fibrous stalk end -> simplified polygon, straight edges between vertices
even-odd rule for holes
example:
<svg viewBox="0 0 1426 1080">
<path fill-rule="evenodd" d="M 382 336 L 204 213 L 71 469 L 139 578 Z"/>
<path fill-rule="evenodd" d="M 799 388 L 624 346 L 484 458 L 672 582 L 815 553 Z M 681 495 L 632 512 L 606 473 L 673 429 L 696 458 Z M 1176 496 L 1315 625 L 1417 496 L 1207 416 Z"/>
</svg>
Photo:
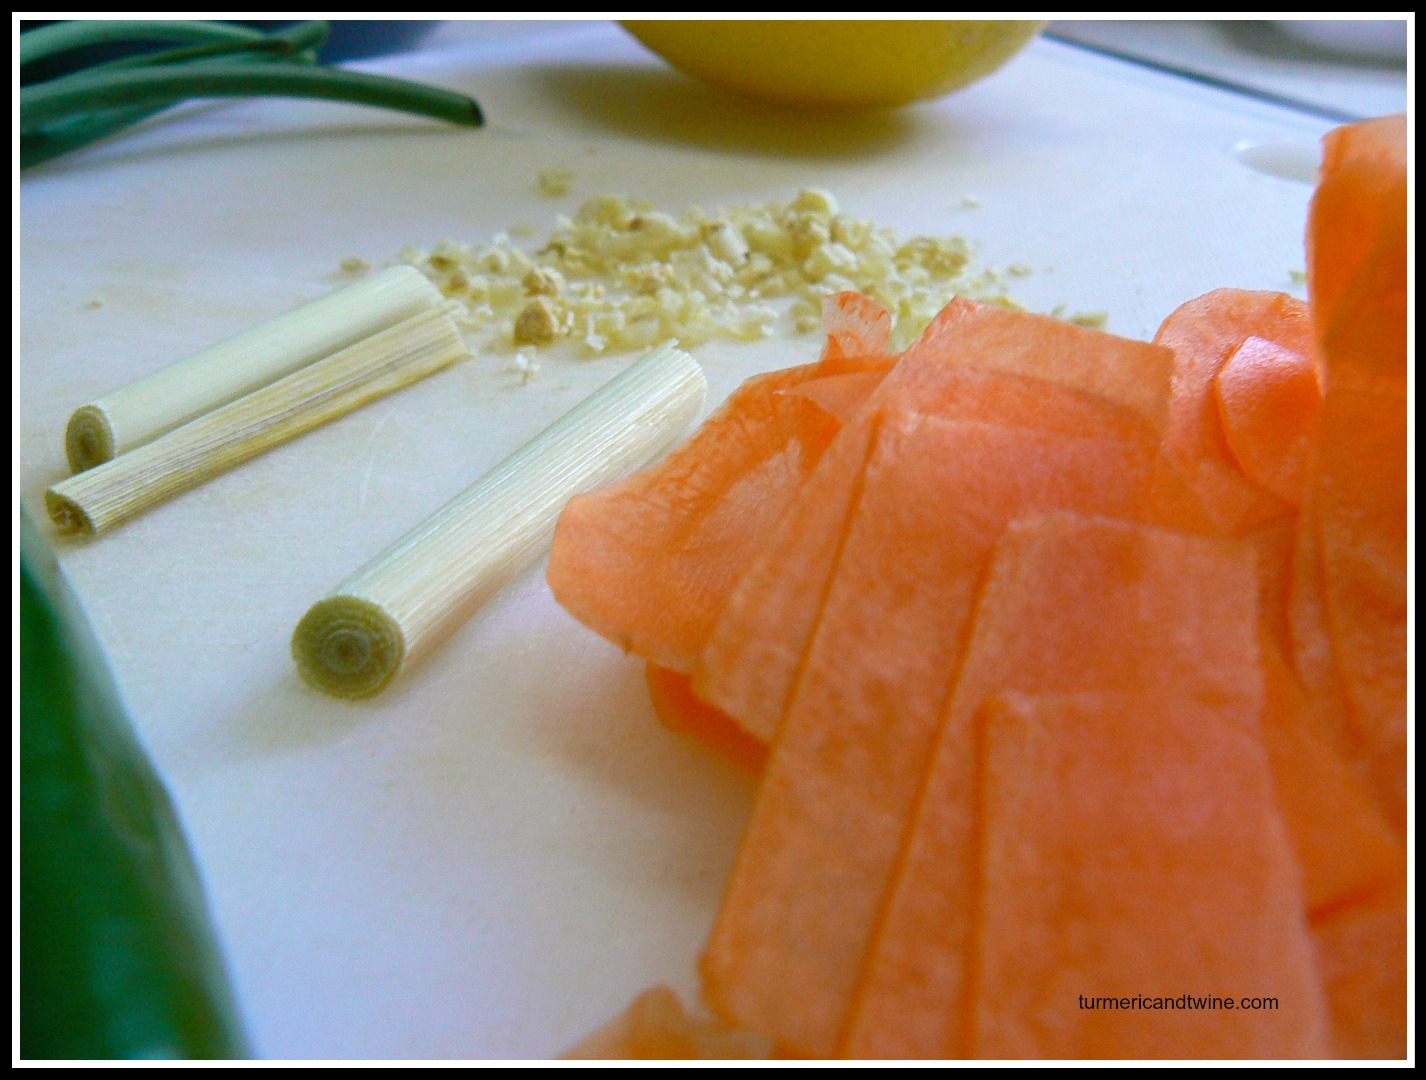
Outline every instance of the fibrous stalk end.
<svg viewBox="0 0 1426 1080">
<path fill-rule="evenodd" d="M 317 601 L 299 623 L 292 638 L 292 654 L 301 675 L 312 686 L 335 696 L 355 699 L 368 697 L 380 691 L 400 669 L 405 652 L 404 636 L 398 623 L 378 605 L 357 597 L 335 595 Z"/>
<path fill-rule="evenodd" d="M 91 404 L 79 408 L 72 415 L 67 425 L 65 440 L 67 458 L 73 473 L 79 473 L 110 460 L 116 455 L 112 429 L 103 411 Z"/>
<path fill-rule="evenodd" d="M 94 536 L 97 531 L 87 514 L 72 500 L 49 490 L 45 494 L 46 508 L 51 519 L 61 535 L 73 535 L 82 533 Z"/>
</svg>

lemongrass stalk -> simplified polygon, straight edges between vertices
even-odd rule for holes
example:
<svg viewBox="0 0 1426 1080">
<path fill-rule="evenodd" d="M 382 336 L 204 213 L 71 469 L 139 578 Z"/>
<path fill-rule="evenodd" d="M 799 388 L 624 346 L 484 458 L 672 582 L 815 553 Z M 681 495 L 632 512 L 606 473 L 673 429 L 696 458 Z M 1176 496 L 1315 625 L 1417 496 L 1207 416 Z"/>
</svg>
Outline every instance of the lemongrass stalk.
<svg viewBox="0 0 1426 1080">
<path fill-rule="evenodd" d="M 360 698 L 375 694 L 400 672 L 415 665 L 497 591 L 548 547 L 557 517 L 571 496 L 617 480 L 651 461 L 686 429 L 700 409 L 707 389 L 704 375 L 692 357 L 665 344 L 625 371 L 508 458 L 310 608 L 293 633 L 292 652 L 300 673 L 311 685 L 339 697 Z"/>
<path fill-rule="evenodd" d="M 74 411 L 66 430 L 66 451 L 71 468 L 77 473 L 110 460 L 212 410 L 233 401 L 416 314 L 444 306 L 444 300 L 438 289 L 414 267 L 396 266 L 298 308 L 118 389 Z"/>
<path fill-rule="evenodd" d="M 45 493 L 48 512 L 61 532 L 98 534 L 160 502 L 281 443 L 430 374 L 468 354 L 455 320 L 443 309 L 428 309 L 183 425 L 112 460 L 55 484 Z"/>
</svg>

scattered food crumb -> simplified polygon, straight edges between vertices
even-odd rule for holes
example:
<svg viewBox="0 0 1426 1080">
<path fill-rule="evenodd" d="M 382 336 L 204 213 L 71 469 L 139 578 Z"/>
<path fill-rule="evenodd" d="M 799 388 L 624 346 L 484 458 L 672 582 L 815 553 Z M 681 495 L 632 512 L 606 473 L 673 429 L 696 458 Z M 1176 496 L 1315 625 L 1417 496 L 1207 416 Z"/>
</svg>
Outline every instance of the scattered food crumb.
<svg viewBox="0 0 1426 1080">
<path fill-rule="evenodd" d="M 84 305 L 84 310 L 94 310 L 105 306 L 105 298 L 101 296 L 96 296 L 88 300 Z"/>
<path fill-rule="evenodd" d="M 1048 313 L 1052 317 L 1079 326 L 1091 329 L 1102 330 L 1107 326 L 1108 318 L 1108 313 L 1104 311 L 1096 311 L 1069 313 L 1065 305 L 1058 305 Z"/>
<path fill-rule="evenodd" d="M 557 269 L 536 266 L 531 269 L 521 281 L 528 295 L 544 295 L 554 297 L 559 295 L 563 291 L 565 284 L 564 278 Z"/>
<path fill-rule="evenodd" d="M 982 201 L 978 196 L 968 194 L 962 197 L 961 204 L 962 208 L 969 209 L 974 209 L 982 206 Z"/>
<path fill-rule="evenodd" d="M 1104 311 L 1074 313 L 1068 320 L 1071 324 L 1095 330 L 1104 330 L 1108 321 L 1108 313 Z"/>
<path fill-rule="evenodd" d="M 339 267 L 341 274 L 349 276 L 360 276 L 370 272 L 371 266 L 367 260 L 359 257 L 349 257 L 342 260 Z"/>
<path fill-rule="evenodd" d="M 1289 280 L 1294 285 L 1305 285 L 1307 282 L 1307 276 L 1304 270 L 1294 268 L 1289 270 Z"/>
<path fill-rule="evenodd" d="M 518 351 L 510 367 L 505 370 L 519 374 L 521 383 L 525 385 L 533 381 L 540 368 L 539 363 L 529 357 L 522 351 Z"/>
<path fill-rule="evenodd" d="M 543 296 L 536 296 L 520 313 L 515 320 L 513 335 L 516 344 L 540 345 L 552 342 L 558 335 L 561 328 L 554 309 L 547 298 Z"/>
<path fill-rule="evenodd" d="M 1022 263 L 1015 263 L 1007 267 L 1006 273 L 1012 277 L 1028 277 L 1033 273 L 1033 269 L 1029 265 Z"/>
<path fill-rule="evenodd" d="M 542 170 L 538 176 L 538 190 L 540 194 L 550 197 L 557 197 L 567 194 L 571 189 L 574 177 L 574 171 L 564 168 Z"/>
</svg>

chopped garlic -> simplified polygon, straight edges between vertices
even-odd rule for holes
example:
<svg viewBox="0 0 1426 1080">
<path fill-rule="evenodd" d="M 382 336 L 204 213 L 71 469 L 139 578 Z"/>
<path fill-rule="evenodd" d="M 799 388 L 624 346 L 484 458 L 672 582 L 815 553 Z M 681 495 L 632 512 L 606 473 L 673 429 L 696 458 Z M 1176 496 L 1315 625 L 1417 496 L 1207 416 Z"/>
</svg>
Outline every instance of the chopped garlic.
<svg viewBox="0 0 1426 1080">
<path fill-rule="evenodd" d="M 727 223 L 720 224 L 705 236 L 709 251 L 726 266 L 731 267 L 741 263 L 748 257 L 749 247 L 741 232 Z"/>
<path fill-rule="evenodd" d="M 844 245 L 835 241 L 830 241 L 816 248 L 803 264 L 803 270 L 810 281 L 818 282 L 835 273 L 847 274 L 855 272 L 859 263 L 856 254 Z"/>
<path fill-rule="evenodd" d="M 792 205 L 794 210 L 807 211 L 823 214 L 836 214 L 838 210 L 838 203 L 833 195 L 821 189 L 805 189 L 798 194 Z"/>
<path fill-rule="evenodd" d="M 717 337 L 745 342 L 774 333 L 779 325 L 805 333 L 820 329 L 820 298 L 841 288 L 861 291 L 893 313 L 896 343 L 910 342 L 954 295 L 1013 306 L 996 274 L 973 270 L 969 245 L 963 238 L 920 236 L 902 240 L 893 230 L 842 211 L 830 192 L 808 188 L 787 201 L 707 209 L 693 205 L 675 214 L 615 193 L 587 199 L 572 215 L 557 214 L 549 237 L 531 251 L 520 249 L 502 232 L 482 247 L 444 242 L 432 250 L 404 248 L 400 257 L 423 270 L 452 301 L 467 307 L 461 323 L 489 336 L 483 346 L 541 346 L 564 338 L 581 345 L 586 356 L 646 347 L 668 337 L 689 345 Z"/>
<path fill-rule="evenodd" d="M 552 341 L 559 335 L 560 329 L 559 319 L 554 308 L 544 296 L 537 296 L 520 313 L 514 322 L 513 335 L 516 344 L 528 344 L 535 345 L 546 344 Z"/>
<path fill-rule="evenodd" d="M 527 273 L 522 281 L 526 293 L 533 296 L 538 295 L 557 297 L 564 290 L 565 280 L 559 271 L 552 268 L 536 266 Z"/>
</svg>

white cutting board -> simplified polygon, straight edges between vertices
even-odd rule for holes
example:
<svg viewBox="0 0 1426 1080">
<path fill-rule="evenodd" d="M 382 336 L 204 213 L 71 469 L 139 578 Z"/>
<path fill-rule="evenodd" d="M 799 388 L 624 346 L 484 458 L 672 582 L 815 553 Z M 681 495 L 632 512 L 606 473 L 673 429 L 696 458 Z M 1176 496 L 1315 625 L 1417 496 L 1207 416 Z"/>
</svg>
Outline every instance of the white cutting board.
<svg viewBox="0 0 1426 1080">
<path fill-rule="evenodd" d="M 658 981 L 694 993 L 696 964 L 749 808 L 754 784 L 695 745 L 655 726 L 639 664 L 565 616 L 533 567 L 420 669 L 374 702 L 330 701 L 300 684 L 287 653 L 291 628 L 313 600 L 619 369 L 630 359 L 548 360 L 529 386 L 505 370 L 509 356 L 482 356 L 386 399 L 178 498 L 96 542 L 56 544 L 195 846 L 256 1051 L 277 1058 L 476 1058 L 553 1056 Z M 1310 185 L 1246 168 L 1233 152 L 1244 141 L 1314 145 L 1325 124 L 1042 40 L 991 80 L 937 103 L 876 117 L 800 116 L 745 105 L 671 73 L 613 26 L 592 24 L 492 46 L 440 52 L 376 67 L 473 91 L 490 119 L 481 132 L 324 103 L 266 102 L 213 104 L 27 174 L 21 186 L 21 496 L 40 519 L 43 488 L 63 476 L 62 427 L 74 405 L 331 289 L 330 274 L 347 255 L 385 263 L 406 243 L 481 242 L 519 222 L 545 229 L 586 196 L 618 191 L 674 209 L 786 198 L 812 184 L 835 192 L 845 208 L 902 232 L 966 235 L 987 264 L 1032 266 L 1013 291 L 1033 309 L 1107 310 L 1112 331 L 1145 338 L 1176 304 L 1218 285 L 1294 290 Z M 814 359 L 820 342 L 808 337 L 700 348 L 715 403 L 752 372 Z M 535 194 L 538 171 L 572 168 L 573 191 L 553 201 Z"/>
</svg>

